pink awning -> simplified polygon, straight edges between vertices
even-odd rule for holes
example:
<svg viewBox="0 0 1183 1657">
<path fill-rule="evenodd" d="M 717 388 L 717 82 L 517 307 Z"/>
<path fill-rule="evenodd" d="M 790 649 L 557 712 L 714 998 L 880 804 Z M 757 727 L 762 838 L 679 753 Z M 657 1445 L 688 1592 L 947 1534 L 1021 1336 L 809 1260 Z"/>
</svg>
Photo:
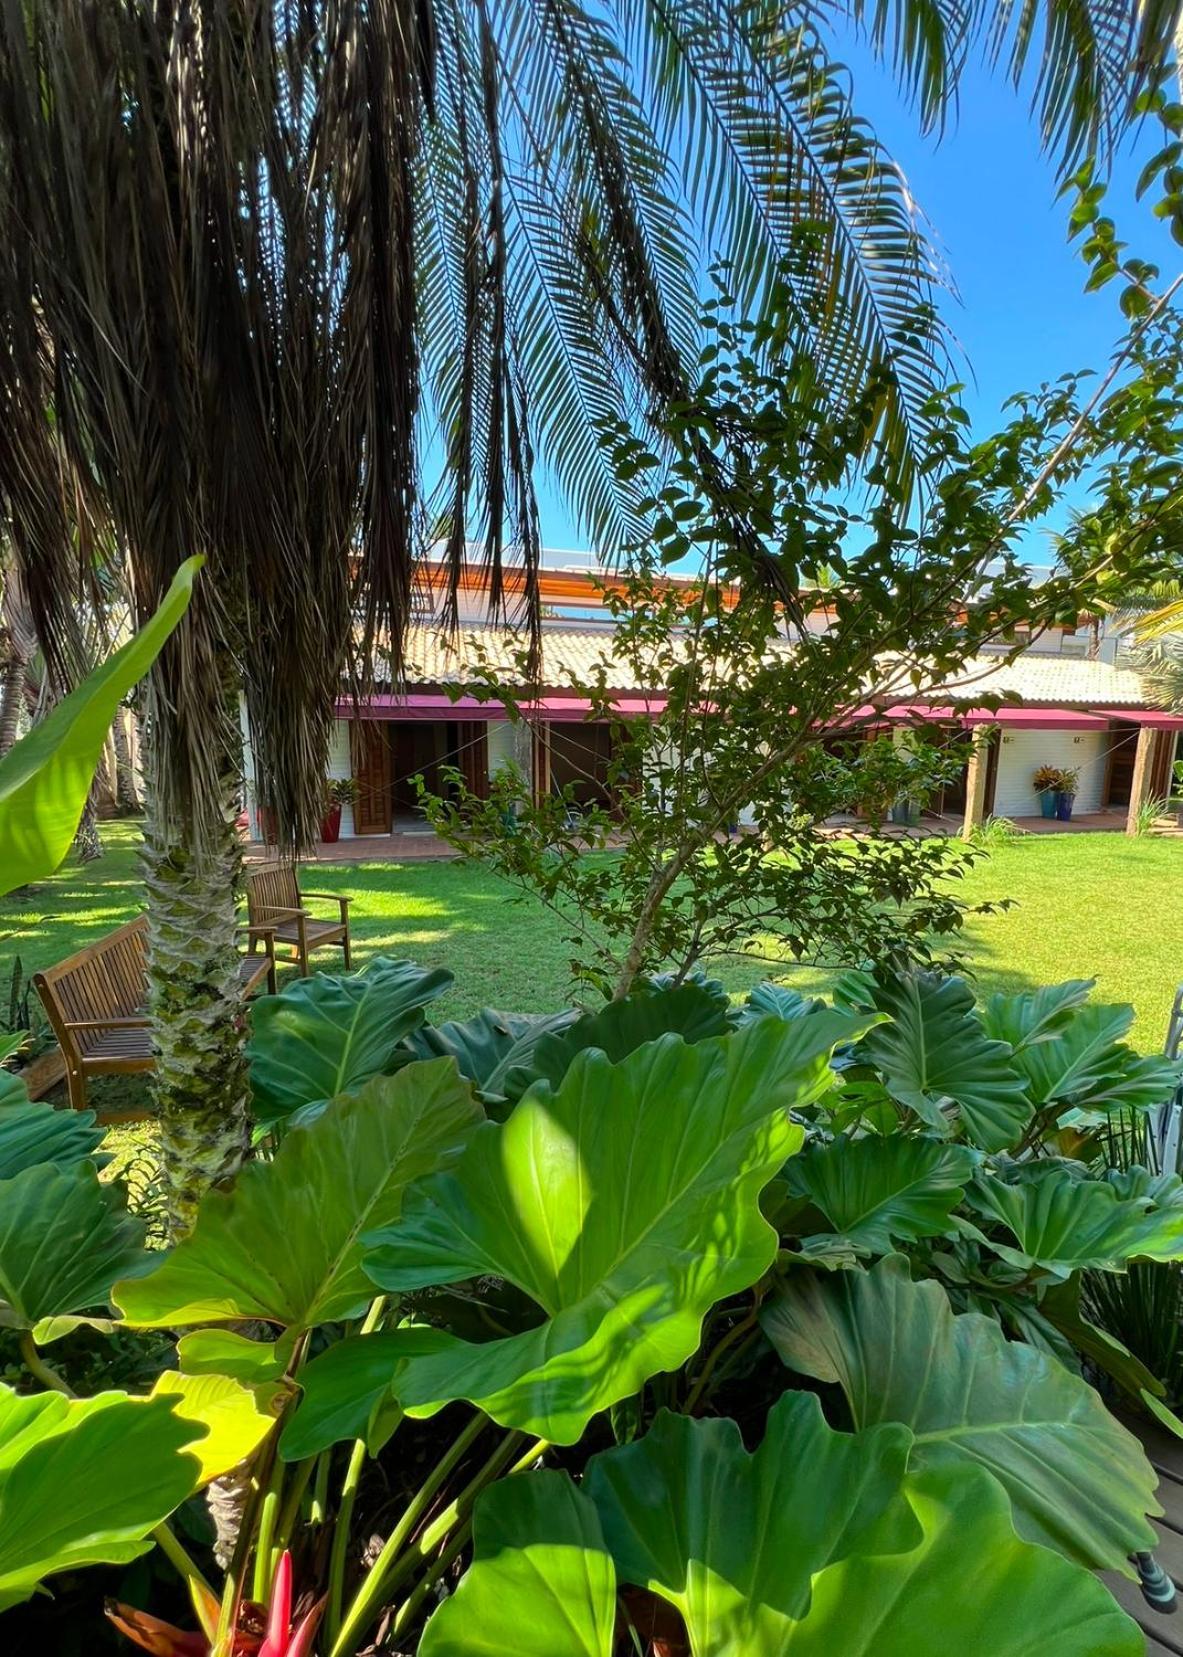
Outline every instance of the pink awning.
<svg viewBox="0 0 1183 1657">
<path fill-rule="evenodd" d="M 359 718 L 380 721 L 453 721 L 472 720 L 502 722 L 510 717 L 502 703 L 463 696 L 454 700 L 443 694 L 409 693 L 404 696 L 380 694 L 365 698 L 356 705 L 347 698 L 339 699 L 336 706 L 336 717 L 344 719 Z M 577 722 L 587 720 L 593 709 L 591 700 L 575 697 L 549 696 L 519 703 L 522 713 L 528 717 L 553 722 Z M 622 697 L 613 698 L 612 707 L 622 717 L 657 714 L 664 709 L 667 699 L 660 697 Z"/>
<path fill-rule="evenodd" d="M 883 710 L 883 717 L 896 722 L 925 721 L 946 721 L 968 726 L 991 724 L 1010 727 L 1057 730 L 1104 731 L 1109 727 L 1109 715 L 1064 708 L 1004 705 L 996 709 L 977 708 L 959 709 L 922 704 L 891 706 Z"/>
<path fill-rule="evenodd" d="M 1169 730 L 1183 730 L 1183 715 L 1169 713 L 1161 710 L 1125 709 L 1098 709 L 1094 712 L 1108 719 L 1119 719 L 1156 729 Z"/>
</svg>

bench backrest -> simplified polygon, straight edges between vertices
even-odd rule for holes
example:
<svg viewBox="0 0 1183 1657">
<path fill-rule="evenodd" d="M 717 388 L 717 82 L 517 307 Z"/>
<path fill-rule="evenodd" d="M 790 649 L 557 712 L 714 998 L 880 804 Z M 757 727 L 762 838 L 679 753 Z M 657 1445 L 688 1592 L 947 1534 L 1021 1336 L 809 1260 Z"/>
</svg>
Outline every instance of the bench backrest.
<svg viewBox="0 0 1183 1657">
<path fill-rule="evenodd" d="M 251 924 L 266 924 L 269 913 L 277 909 L 299 909 L 301 903 L 295 866 L 287 861 L 254 866 L 247 871 L 246 878 L 248 917 Z"/>
<path fill-rule="evenodd" d="M 85 1052 L 101 1036 L 101 1032 L 62 1033 L 64 1023 L 114 1017 L 131 1017 L 143 1012 L 147 994 L 147 920 L 143 915 L 59 963 L 35 975 L 34 982 L 59 1041 Z"/>
</svg>

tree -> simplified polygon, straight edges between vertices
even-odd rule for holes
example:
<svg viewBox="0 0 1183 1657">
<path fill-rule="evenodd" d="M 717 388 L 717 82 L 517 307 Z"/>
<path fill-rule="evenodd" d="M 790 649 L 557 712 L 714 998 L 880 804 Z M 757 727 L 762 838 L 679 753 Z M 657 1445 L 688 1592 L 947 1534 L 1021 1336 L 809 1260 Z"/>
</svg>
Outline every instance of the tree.
<svg viewBox="0 0 1183 1657">
<path fill-rule="evenodd" d="M 620 0 L 605 12 L 524 0 L 397 8 L 367 0 L 29 0 L 0 21 L 0 494 L 47 656 L 65 682 L 81 568 L 91 547 L 121 545 L 140 617 L 155 604 L 182 558 L 204 552 L 209 571 L 184 629 L 155 666 L 145 695 L 146 867 L 159 1104 L 170 1210 L 183 1229 L 203 1188 L 234 1173 L 246 1145 L 246 1078 L 234 935 L 243 688 L 264 783 L 289 846 L 314 838 L 326 743 L 344 669 L 361 685 L 380 649 L 397 675 L 418 537 L 437 534 L 456 573 L 474 527 L 501 605 L 500 554 L 508 530 L 522 549 L 525 614 L 536 612 L 537 527 L 531 480 L 539 442 L 590 530 L 620 541 L 638 526 L 635 499 L 597 447 L 596 427 L 623 408 L 659 412 L 687 388 L 701 236 L 733 258 L 739 291 L 755 312 L 770 298 L 769 265 L 803 224 L 813 225 L 813 260 L 794 268 L 798 307 L 834 405 L 856 401 L 872 418 L 862 437 L 906 488 L 927 441 L 927 397 L 946 356 L 920 239 L 903 182 L 851 105 L 845 82 L 805 10 L 788 18 L 745 0 Z M 1170 51 L 1172 15 L 1049 0 L 1037 91 L 1045 138 L 1067 161 L 1122 125 L 1132 85 L 1154 82 Z M 1001 19 L 1000 46 L 1020 74 L 1036 32 L 1002 6 L 938 16 L 911 3 L 864 13 L 928 122 L 947 106 L 976 27 Z M 444 432 L 445 472 L 429 515 L 417 490 L 422 429 Z M 766 581 L 779 572 L 747 547 Z"/>
</svg>

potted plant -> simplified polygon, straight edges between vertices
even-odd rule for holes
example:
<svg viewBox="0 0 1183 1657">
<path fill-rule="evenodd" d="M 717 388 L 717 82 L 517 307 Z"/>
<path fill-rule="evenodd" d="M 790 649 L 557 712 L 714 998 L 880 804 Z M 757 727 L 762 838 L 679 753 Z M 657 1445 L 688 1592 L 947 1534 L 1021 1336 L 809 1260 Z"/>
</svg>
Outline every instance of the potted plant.
<svg viewBox="0 0 1183 1657">
<path fill-rule="evenodd" d="M 1177 825 L 1183 829 L 1183 760 L 1176 760 L 1173 766 L 1173 786 L 1171 805 L 1175 811 Z"/>
<path fill-rule="evenodd" d="M 1059 788 L 1061 772 L 1057 767 L 1045 764 L 1037 768 L 1033 776 L 1033 785 L 1039 799 L 1041 815 L 1047 819 L 1055 818 L 1057 805 L 1056 796 Z"/>
<path fill-rule="evenodd" d="M 1079 769 L 1064 769 L 1058 772 L 1058 783 L 1055 795 L 1055 815 L 1058 820 L 1066 822 L 1071 820 L 1074 800 L 1076 795 L 1079 773 Z"/>
<path fill-rule="evenodd" d="M 326 779 L 326 808 L 320 827 L 320 836 L 323 843 L 333 844 L 339 840 L 343 805 L 353 803 L 356 797 L 356 783 L 350 778 Z"/>
</svg>

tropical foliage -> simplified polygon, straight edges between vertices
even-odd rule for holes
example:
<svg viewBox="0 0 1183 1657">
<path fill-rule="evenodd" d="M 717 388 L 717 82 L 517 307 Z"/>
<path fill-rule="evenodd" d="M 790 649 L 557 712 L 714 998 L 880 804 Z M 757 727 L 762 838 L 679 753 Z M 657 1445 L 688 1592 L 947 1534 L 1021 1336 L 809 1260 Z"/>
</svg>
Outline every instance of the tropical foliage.
<svg viewBox="0 0 1183 1657">
<path fill-rule="evenodd" d="M 192 1633 L 126 1603 L 111 1611 L 119 1630 L 155 1653 L 240 1651 L 271 1610 L 276 1650 L 347 1657 L 383 1630 L 397 1648 L 435 1657 L 520 1649 L 547 1657 L 644 1649 L 722 1657 L 791 1651 L 943 1652 L 956 1637 L 992 1652 L 1137 1653 L 1142 1637 L 1094 1576 L 1153 1546 L 1154 1472 L 1106 1400 L 1161 1403 L 1160 1381 L 1081 1311 L 1081 1281 L 1140 1260 L 1183 1260 L 1183 1185 L 1135 1166 L 1108 1172 L 1099 1148 L 1130 1111 L 1143 1116 L 1174 1087 L 1177 1068 L 1124 1047 L 1125 1011 L 1096 1005 L 1082 981 L 978 1004 L 964 982 L 910 969 L 849 974 L 828 1006 L 765 984 L 737 1007 L 711 981 L 649 982 L 598 1011 L 532 1019 L 488 1010 L 460 1024 L 426 1022 L 438 977 L 407 962 L 381 962 L 353 978 L 314 977 L 257 1006 L 252 1049 L 259 1147 L 231 1189 L 206 1194 L 190 1235 L 166 1251 L 147 1250 L 117 1184 L 97 1181 L 94 1134 L 83 1118 L 46 1133 L 45 1106 L 10 1104 L 1 1115 L 0 1284 L 36 1393 L 0 1391 L 14 1423 L 0 1468 L 0 1589 L 12 1605 L 86 1562 L 117 1568 L 157 1542 L 190 1588 Z M 183 1330 L 150 1396 L 67 1397 L 76 1342 Z M 237 1463 L 238 1502 L 223 1589 L 169 1514 Z M 97 1514 L 86 1504 L 131 1440 L 137 1472 Z M 48 1160 L 29 1160 L 33 1112 Z M 52 1506 L 52 1536 L 31 1520 Z"/>
</svg>

